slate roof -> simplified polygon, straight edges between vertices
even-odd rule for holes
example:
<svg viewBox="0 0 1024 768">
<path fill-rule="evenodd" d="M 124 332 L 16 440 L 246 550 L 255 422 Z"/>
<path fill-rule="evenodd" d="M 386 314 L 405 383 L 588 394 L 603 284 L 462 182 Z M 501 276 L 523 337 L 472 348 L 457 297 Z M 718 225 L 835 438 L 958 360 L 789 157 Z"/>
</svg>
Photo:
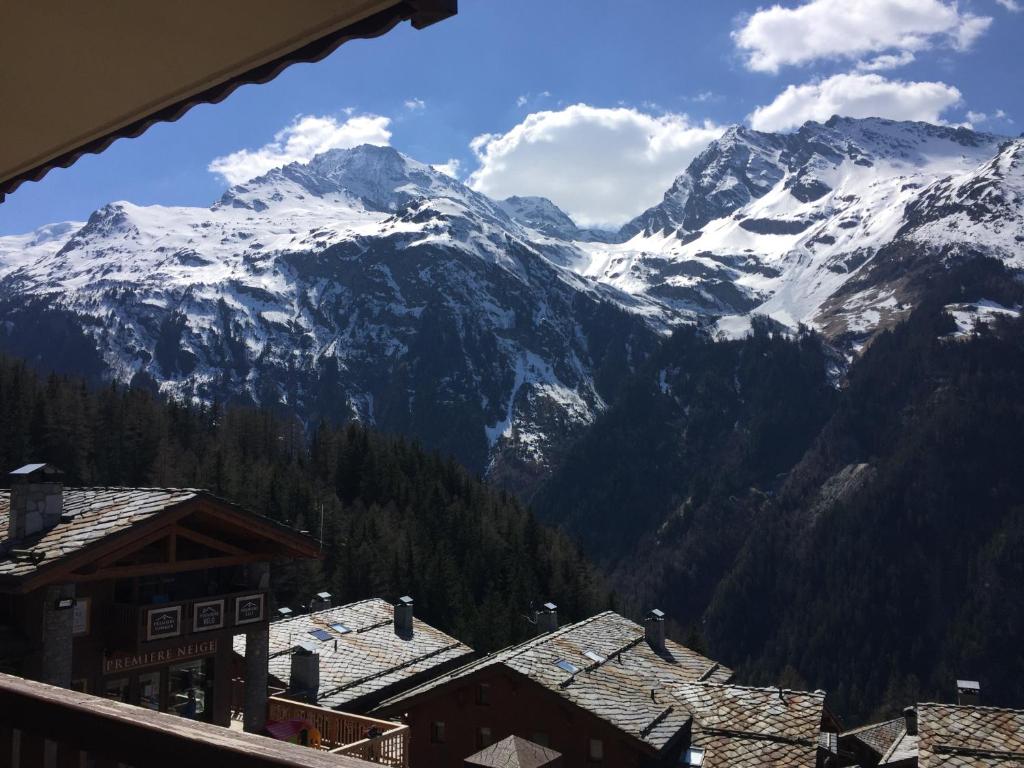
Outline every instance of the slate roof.
<svg viewBox="0 0 1024 768">
<path fill-rule="evenodd" d="M 195 498 L 204 492 L 193 489 L 118 488 L 97 487 L 93 488 L 64 488 L 62 521 L 42 534 L 14 544 L 15 548 L 36 553 L 36 557 L 13 557 L 9 551 L 0 550 L 0 576 L 17 578 L 30 575 L 57 560 L 109 536 L 115 535 L 172 507 Z M 0 543 L 7 538 L 10 515 L 10 493 L 0 490 Z"/>
<path fill-rule="evenodd" d="M 270 641 L 269 673 L 285 685 L 290 685 L 291 651 L 300 642 L 315 649 L 319 656 L 319 676 L 318 705 L 330 708 L 351 708 L 362 700 L 370 700 L 374 704 L 386 695 L 393 695 L 401 686 L 415 684 L 421 676 L 444 670 L 465 662 L 473 652 L 472 648 L 414 617 L 412 635 L 402 637 L 396 634 L 393 621 L 395 608 L 384 599 L 369 599 L 272 622 L 269 629 Z M 245 656 L 245 635 L 234 637 L 234 651 Z M 310 630 L 323 630 L 331 637 L 321 642 L 310 634 Z M 342 634 L 329 625 L 342 623 L 350 632 Z"/>
<path fill-rule="evenodd" d="M 731 678 L 732 671 L 693 651 L 669 640 L 664 653 L 657 653 L 645 640 L 643 627 L 609 611 L 497 652 L 386 701 L 382 708 L 393 709 L 405 701 L 490 666 L 502 665 L 529 678 L 554 693 L 658 751 L 668 744 L 677 733 L 689 723 L 690 715 L 673 693 L 686 683 L 701 680 L 724 682 Z M 559 660 L 569 661 L 581 670 L 574 675 L 556 665 Z M 585 655 L 588 651 L 605 660 L 597 661 Z"/>
<path fill-rule="evenodd" d="M 464 764 L 474 766 L 482 766 L 488 768 L 541 768 L 552 765 L 561 757 L 561 753 L 514 735 L 494 744 L 467 758 Z"/>
<path fill-rule="evenodd" d="M 821 693 L 782 691 L 776 688 L 755 688 L 704 682 L 684 684 L 674 694 L 693 718 L 690 746 L 704 749 L 702 768 L 766 768 L 772 766 L 792 768 L 812 768 L 816 765 L 825 695 Z"/>
<path fill-rule="evenodd" d="M 925 703 L 918 706 L 918 768 L 1024 768 L 1024 711 L 986 707 Z"/>
<path fill-rule="evenodd" d="M 918 736 L 909 734 L 904 726 L 888 750 L 882 757 L 879 763 L 880 766 L 892 766 L 917 765 L 918 749 Z"/>
<path fill-rule="evenodd" d="M 901 717 L 890 720 L 870 724 L 846 731 L 839 736 L 844 740 L 849 739 L 859 741 L 880 757 L 886 754 L 895 741 L 905 733 L 905 719 Z"/>
</svg>

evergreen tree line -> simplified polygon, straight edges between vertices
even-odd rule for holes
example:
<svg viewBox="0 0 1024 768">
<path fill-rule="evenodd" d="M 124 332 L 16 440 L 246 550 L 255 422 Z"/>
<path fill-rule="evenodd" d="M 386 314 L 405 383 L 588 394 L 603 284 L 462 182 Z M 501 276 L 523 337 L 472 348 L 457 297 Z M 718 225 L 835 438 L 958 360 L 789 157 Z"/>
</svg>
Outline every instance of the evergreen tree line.
<svg viewBox="0 0 1024 768">
<path fill-rule="evenodd" d="M 0 358 L 0 466 L 9 470 L 33 461 L 47 461 L 64 470 L 68 485 L 197 487 L 323 538 L 323 559 L 275 564 L 273 579 L 276 602 L 296 609 L 325 588 L 339 603 L 377 596 L 393 599 L 408 593 L 414 597 L 418 616 L 484 652 L 528 637 L 530 606 L 554 599 L 564 618 L 581 618 L 608 607 L 611 598 L 594 569 L 566 537 L 541 525 L 514 497 L 488 487 L 453 461 L 400 438 L 385 436 L 354 423 L 343 426 L 321 424 L 309 437 L 298 423 L 259 409 L 191 406 L 161 399 L 144 390 L 113 385 L 96 389 L 77 377 L 53 374 L 43 378 L 20 360 Z"/>
<path fill-rule="evenodd" d="M 737 669 L 741 682 L 829 690 L 831 706 L 852 723 L 898 714 L 902 707 L 919 700 L 953 701 L 956 678 L 980 679 L 986 704 L 1024 707 L 1024 459 L 1024 318 L 979 326 L 969 341 L 950 337 L 957 327 L 945 306 L 987 298 L 1011 307 L 1024 303 L 1022 283 L 997 262 L 978 258 L 932 281 L 910 319 L 879 336 L 840 378 L 836 358 L 814 333 L 781 336 L 764 320 L 755 322 L 751 338 L 717 343 L 692 330 L 682 329 L 656 353 L 534 498 L 540 519 L 564 526 L 608 573 L 628 611 L 656 602 L 678 622 L 677 630 L 702 643 L 713 657 Z"/>
</svg>

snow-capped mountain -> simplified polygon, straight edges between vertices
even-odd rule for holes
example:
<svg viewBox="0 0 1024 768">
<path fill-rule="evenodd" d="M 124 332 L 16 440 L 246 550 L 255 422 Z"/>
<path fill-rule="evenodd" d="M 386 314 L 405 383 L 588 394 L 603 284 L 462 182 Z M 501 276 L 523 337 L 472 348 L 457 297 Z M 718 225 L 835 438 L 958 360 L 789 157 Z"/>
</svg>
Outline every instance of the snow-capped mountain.
<svg viewBox="0 0 1024 768">
<path fill-rule="evenodd" d="M 545 462 L 553 436 L 561 440 L 592 421 L 617 382 L 656 340 L 647 322 L 615 308 L 635 300 L 557 266 L 558 252 L 573 250 L 516 224 L 496 202 L 390 148 L 365 146 L 328 152 L 305 164 L 293 164 L 231 189 L 210 208 L 172 208 L 117 202 L 97 210 L 83 226 L 69 228 L 61 241 L 35 245 L 41 236 L 0 239 L 5 274 L 0 279 L 0 333 L 4 349 L 60 368 L 69 349 L 76 348 L 75 367 L 150 386 L 179 398 L 279 404 L 307 420 L 359 418 L 389 431 L 411 434 L 454 454 L 470 467 L 506 470 Z"/>
<path fill-rule="evenodd" d="M 905 269 L 889 264 L 914 252 L 918 264 L 940 269 L 948 258 L 982 252 L 1024 267 L 1021 251 L 1021 141 L 945 126 L 871 119 L 833 118 L 824 124 L 809 122 L 793 134 L 775 135 L 735 126 L 708 147 L 672 185 L 662 202 L 622 228 L 622 244 L 582 246 L 590 258 L 582 273 L 685 314 L 723 316 L 718 325 L 727 332 L 743 331 L 752 312 L 767 314 L 787 326 L 810 325 L 833 337 L 862 337 L 903 315 L 916 296 Z"/>
<path fill-rule="evenodd" d="M 534 474 L 601 411 L 621 381 L 666 331 L 681 322 L 715 323 L 722 333 L 742 333 L 752 313 L 768 314 L 790 328 L 805 322 L 852 349 L 911 308 L 922 280 L 954 259 L 985 253 L 1024 267 L 1024 141 L 921 123 L 835 118 L 782 135 L 733 127 L 690 164 L 657 205 L 615 233 L 584 231 L 551 201 L 529 196 L 495 201 L 390 148 L 368 146 L 328 152 L 233 187 L 209 208 L 139 206 L 117 201 L 98 210 L 83 224 L 71 222 L 0 240 L 0 349 L 59 367 L 154 387 L 179 398 L 262 403 L 289 409 L 305 420 L 359 418 L 386 430 L 415 435 L 480 470 Z"/>
</svg>

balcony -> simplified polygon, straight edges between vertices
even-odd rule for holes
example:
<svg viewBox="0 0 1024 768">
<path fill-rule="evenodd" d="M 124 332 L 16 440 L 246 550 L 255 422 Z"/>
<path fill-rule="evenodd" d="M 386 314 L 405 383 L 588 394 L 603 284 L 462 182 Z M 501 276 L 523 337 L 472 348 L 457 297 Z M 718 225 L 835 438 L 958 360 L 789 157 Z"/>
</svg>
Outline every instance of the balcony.
<svg viewBox="0 0 1024 768">
<path fill-rule="evenodd" d="M 359 758 L 366 761 L 399 768 L 408 768 L 410 730 L 408 726 L 380 719 L 350 714 L 273 696 L 268 701 L 269 720 L 281 720 L 302 719 L 315 727 L 320 733 L 320 749 L 335 754 Z"/>
</svg>

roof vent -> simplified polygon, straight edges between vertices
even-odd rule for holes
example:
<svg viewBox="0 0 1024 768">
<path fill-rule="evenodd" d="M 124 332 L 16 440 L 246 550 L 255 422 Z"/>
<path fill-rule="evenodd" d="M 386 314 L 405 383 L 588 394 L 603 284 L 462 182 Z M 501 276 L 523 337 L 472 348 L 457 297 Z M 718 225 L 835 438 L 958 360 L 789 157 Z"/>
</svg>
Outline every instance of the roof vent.
<svg viewBox="0 0 1024 768">
<path fill-rule="evenodd" d="M 8 535 L 10 542 L 17 542 L 24 538 L 49 530 L 60 522 L 63 510 L 63 473 L 54 466 L 42 463 L 24 465 L 9 473 L 8 477 L 10 484 L 10 517 Z"/>
<path fill-rule="evenodd" d="M 980 685 L 978 681 L 966 680 L 957 680 L 958 704 L 965 706 L 978 706 L 980 703 Z"/>
<path fill-rule="evenodd" d="M 396 635 L 406 638 L 413 636 L 413 598 L 409 596 L 404 596 L 399 598 L 394 607 L 394 627 Z"/>
<path fill-rule="evenodd" d="M 645 619 L 645 636 L 648 643 L 651 647 L 657 651 L 663 651 L 665 648 L 665 613 L 658 609 L 653 609 L 647 615 Z"/>
</svg>

